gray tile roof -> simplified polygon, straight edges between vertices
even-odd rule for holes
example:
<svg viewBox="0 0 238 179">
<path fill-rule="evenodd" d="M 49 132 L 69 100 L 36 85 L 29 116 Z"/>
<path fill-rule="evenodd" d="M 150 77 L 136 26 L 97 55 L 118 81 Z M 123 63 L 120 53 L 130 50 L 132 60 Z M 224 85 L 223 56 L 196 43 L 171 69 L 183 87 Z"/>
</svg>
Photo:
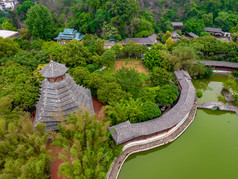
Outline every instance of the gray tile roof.
<svg viewBox="0 0 238 179">
<path fill-rule="evenodd" d="M 190 32 L 187 34 L 193 38 L 195 38 L 200 37 L 192 32 Z"/>
<path fill-rule="evenodd" d="M 205 31 L 208 32 L 213 32 L 220 33 L 218 32 L 223 33 L 222 29 L 220 28 L 219 28 L 205 27 Z"/>
<path fill-rule="evenodd" d="M 207 66 L 212 66 L 221 67 L 236 68 L 238 69 L 238 63 L 232 62 L 218 61 L 212 61 L 200 60 L 202 61 L 198 61 L 206 65 Z"/>
<path fill-rule="evenodd" d="M 174 30 L 171 34 L 171 37 L 174 38 L 181 38 L 181 36 L 175 31 Z"/>
<path fill-rule="evenodd" d="M 186 71 L 180 70 L 182 71 L 175 71 L 174 73 L 178 82 L 182 88 L 179 99 L 177 103 L 171 110 L 160 117 L 144 122 L 140 123 L 132 124 L 128 121 L 111 127 L 109 127 L 109 131 L 112 131 L 112 137 L 116 143 L 116 144 L 120 144 L 136 138 L 147 136 L 160 132 L 164 131 L 174 126 L 180 122 L 190 111 L 193 105 L 195 97 L 195 89 L 191 81 L 191 77 L 189 75 Z"/>
<path fill-rule="evenodd" d="M 181 27 L 183 26 L 183 22 L 172 22 L 173 27 L 174 26 Z"/>
<path fill-rule="evenodd" d="M 36 114 L 34 122 L 34 126 L 35 126 L 40 122 L 42 122 L 46 124 L 46 130 L 57 130 L 57 124 L 60 122 L 51 116 L 51 114 L 55 114 L 57 115 L 59 114 L 59 110 L 63 112 L 67 115 L 67 114 L 75 112 L 78 108 L 79 110 L 81 106 L 88 107 L 92 114 L 94 111 L 92 100 L 91 92 L 90 90 L 76 84 L 73 79 L 69 74 L 66 74 L 66 76 L 62 81 L 54 82 L 50 82 L 46 79 L 45 78 L 42 82 L 40 96 L 39 100 L 36 105 Z"/>
<path fill-rule="evenodd" d="M 61 64 L 51 60 L 49 64 L 42 70 L 39 72 L 41 73 L 43 77 L 49 78 L 53 78 L 58 77 L 63 75 L 67 72 L 68 68 L 63 64 Z"/>
<path fill-rule="evenodd" d="M 155 34 L 150 35 L 149 37 L 143 38 L 128 38 L 124 39 L 124 44 L 125 44 L 130 41 L 132 41 L 138 44 L 152 44 L 156 42 L 157 35 Z"/>
</svg>

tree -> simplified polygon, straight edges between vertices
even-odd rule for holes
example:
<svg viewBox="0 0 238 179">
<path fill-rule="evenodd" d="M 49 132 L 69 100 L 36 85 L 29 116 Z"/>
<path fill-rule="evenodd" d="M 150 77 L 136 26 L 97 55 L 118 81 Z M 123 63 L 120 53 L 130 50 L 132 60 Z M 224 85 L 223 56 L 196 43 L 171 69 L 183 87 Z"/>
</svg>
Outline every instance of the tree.
<svg viewBox="0 0 238 179">
<path fill-rule="evenodd" d="M 35 3 L 30 0 L 25 0 L 27 1 L 24 1 L 22 5 L 18 5 L 17 8 L 17 15 L 20 16 L 21 20 L 25 20 L 26 18 L 26 14 L 27 12 L 31 7 L 35 5 Z"/>
<path fill-rule="evenodd" d="M 58 117 L 61 122 L 59 129 L 59 133 L 57 133 L 55 140 L 52 144 L 62 148 L 62 151 L 59 153 L 64 162 L 60 165 L 59 170 L 59 175 L 62 175 L 68 178 L 96 178 L 101 179 L 106 178 L 107 171 L 108 171 L 112 162 L 117 155 L 119 155 L 122 149 L 122 146 L 116 146 L 109 136 L 110 136 L 108 129 L 110 122 L 103 123 L 97 120 L 95 114 L 91 116 L 89 111 L 83 109 L 80 111 L 76 111 L 75 114 L 71 114 L 67 117 L 67 121 L 65 121 L 65 116 Z"/>
<path fill-rule="evenodd" d="M 146 121 L 152 119 L 153 119 L 160 116 L 161 115 L 161 111 L 157 105 L 153 102 L 149 101 L 147 101 L 144 103 L 143 104 L 141 111 L 144 114 L 140 116 L 140 122 Z"/>
<path fill-rule="evenodd" d="M 49 62 L 50 61 L 49 54 L 46 52 L 44 52 L 34 51 L 33 50 L 29 52 L 20 52 L 18 53 L 14 56 L 7 58 L 3 58 L 2 60 L 2 64 L 5 64 L 9 62 L 15 62 L 19 64 L 32 70 L 32 71 L 36 69 L 39 64 L 44 64 Z"/>
<path fill-rule="evenodd" d="M 1 36 L 0 39 L 0 58 L 4 57 L 8 57 L 15 54 L 20 51 L 20 47 L 19 47 L 18 43 L 15 42 L 10 39 L 6 38 L 7 39 L 3 39 Z"/>
<path fill-rule="evenodd" d="M 29 68 L 24 67 L 16 63 L 10 62 L 5 65 L 5 66 L 0 68 L 0 96 L 4 96 L 11 95 L 13 99 L 13 104 L 15 108 L 17 106 L 23 109 L 28 110 L 34 107 L 34 105 L 38 98 L 39 92 L 39 85 L 37 81 L 36 77 L 33 76 L 32 71 L 29 70 Z"/>
<path fill-rule="evenodd" d="M 204 30 L 205 26 L 203 20 L 192 19 L 188 19 L 185 23 L 185 24 L 183 28 L 183 30 L 184 30 L 186 34 L 190 32 L 192 32 L 198 35 L 198 37 L 201 33 L 202 32 L 206 31 Z"/>
<path fill-rule="evenodd" d="M 126 93 L 126 92 L 122 90 L 120 85 L 118 83 L 114 82 L 107 82 L 109 83 L 105 83 L 98 89 L 97 94 L 98 100 L 104 103 L 111 104 L 117 102 L 122 99 L 126 99 L 129 98 L 130 95 Z"/>
<path fill-rule="evenodd" d="M 114 51 L 117 56 L 122 55 L 123 55 L 123 46 L 119 44 L 115 44 L 114 47 L 113 45 L 111 49 L 114 50 Z"/>
<path fill-rule="evenodd" d="M 49 40 L 52 36 L 53 21 L 50 13 L 49 9 L 41 4 L 36 4 L 29 9 L 26 15 L 27 15 L 27 19 L 26 19 L 25 23 L 27 27 L 29 34 L 31 34 L 34 39 L 38 39 Z"/>
<path fill-rule="evenodd" d="M 203 14 L 202 17 L 204 23 L 206 27 L 211 27 L 213 24 L 213 14 L 211 13 L 207 14 Z"/>
<path fill-rule="evenodd" d="M 162 38 L 162 42 L 165 43 L 168 38 L 172 36 L 172 33 L 168 31 L 167 30 L 165 34 Z"/>
<path fill-rule="evenodd" d="M 174 55 L 169 59 L 172 64 L 173 64 L 175 69 L 180 69 L 187 70 L 187 71 L 191 69 L 194 64 L 193 62 L 197 59 L 197 56 L 194 49 L 192 47 L 184 46 L 179 46 L 173 51 Z"/>
<path fill-rule="evenodd" d="M 121 86 L 123 90 L 130 93 L 134 96 L 137 96 L 138 94 L 138 92 L 142 86 L 143 81 L 140 76 L 139 72 L 137 71 L 133 68 L 127 68 L 123 66 L 122 68 L 117 71 L 116 72 L 113 76 L 115 77 L 117 81 Z"/>
<path fill-rule="evenodd" d="M 220 12 L 219 12 L 217 17 L 215 19 L 216 24 L 220 27 L 225 31 L 229 31 L 230 29 L 238 24 L 238 16 L 237 14 L 223 11 L 222 11 Z"/>
<path fill-rule="evenodd" d="M 49 178 L 49 174 L 50 156 L 51 151 L 46 148 L 47 136 L 45 132 L 45 124 L 40 123 L 36 126 L 36 130 L 34 130 L 32 122 L 30 120 L 23 118 L 19 118 L 14 122 L 7 123 L 4 119 L 0 118 L 0 164 L 0 178 L 45 178 Z"/>
<path fill-rule="evenodd" d="M 114 64 L 116 60 L 116 55 L 114 51 L 114 50 L 109 49 L 107 50 L 102 54 L 101 59 L 101 63 L 105 66 L 109 67 L 109 66 Z"/>
<path fill-rule="evenodd" d="M 167 50 L 161 50 L 153 49 L 147 52 L 146 53 L 144 57 L 146 58 L 144 59 L 143 63 L 147 68 L 152 69 L 153 69 L 153 67 L 157 66 L 163 68 L 165 68 L 169 70 L 172 70 L 172 66 L 168 59 L 170 58 L 170 55 Z"/>
<path fill-rule="evenodd" d="M 91 56 L 90 52 L 89 51 L 86 47 L 84 47 L 82 43 L 81 43 L 75 39 L 73 39 L 73 40 L 63 45 L 62 44 L 62 49 L 60 54 L 59 55 L 59 60 L 60 62 L 65 64 L 70 67 L 82 66 L 86 66 L 87 64 L 87 62 Z"/>
<path fill-rule="evenodd" d="M 1 28 L 4 29 L 15 31 L 17 31 L 17 28 L 15 27 L 13 27 L 13 25 L 7 21 L 3 23 L 2 22 Z"/>
<path fill-rule="evenodd" d="M 139 98 L 140 98 L 142 102 L 148 101 L 155 102 L 155 99 L 156 95 L 155 90 L 154 90 L 151 88 L 147 87 L 143 87 L 140 92 L 139 94 Z"/>
<path fill-rule="evenodd" d="M 169 50 L 171 50 L 174 44 L 174 42 L 172 38 L 173 37 L 170 37 L 166 40 L 165 45 Z"/>
<path fill-rule="evenodd" d="M 200 90 L 196 91 L 196 94 L 197 98 L 201 98 L 203 95 L 202 91 L 198 91 Z"/>
<path fill-rule="evenodd" d="M 106 107 L 106 112 L 108 116 L 106 120 L 112 122 L 112 125 L 115 125 L 119 123 L 124 122 L 128 120 L 132 123 L 135 123 L 140 122 L 141 115 L 143 115 L 142 111 L 143 103 L 138 99 L 135 100 L 131 98 L 128 99 L 130 100 L 120 100 L 120 101 L 107 106 Z"/>
<path fill-rule="evenodd" d="M 134 54 L 134 50 L 136 45 L 135 42 L 131 41 L 130 41 L 126 43 L 123 48 L 123 53 L 127 55 L 129 57 L 130 57 Z"/>
<path fill-rule="evenodd" d="M 56 42 L 52 41 L 46 41 L 48 42 L 44 42 L 41 47 L 41 50 L 47 52 L 51 55 L 52 58 L 56 60 L 60 58 L 60 54 L 62 53 L 62 45 L 61 45 Z"/>
<path fill-rule="evenodd" d="M 172 76 L 173 75 L 166 70 L 166 69 L 159 67 L 154 67 L 152 73 L 150 75 L 151 82 L 155 85 L 153 86 L 158 86 L 158 85 L 162 86 L 163 85 L 168 84 Z"/>
<path fill-rule="evenodd" d="M 97 53 L 98 55 L 102 55 L 104 51 L 104 40 L 103 40 L 99 38 L 95 35 L 90 34 L 86 34 L 84 37 L 83 44 L 86 48 L 87 47 L 91 54 L 92 52 L 92 54 Z"/>
<path fill-rule="evenodd" d="M 74 79 L 77 84 L 81 85 L 85 85 L 84 80 L 87 79 L 87 78 L 90 74 L 89 70 L 87 68 L 83 67 L 74 67 L 76 68 L 71 68 L 69 71 L 69 72 Z"/>
<path fill-rule="evenodd" d="M 166 105 L 164 104 L 169 104 L 169 105 L 173 104 L 173 103 L 177 98 L 179 94 L 179 93 L 176 86 L 175 86 L 171 84 L 166 84 L 168 85 L 161 86 L 157 92 L 156 101 L 156 103 L 162 104 Z"/>
</svg>

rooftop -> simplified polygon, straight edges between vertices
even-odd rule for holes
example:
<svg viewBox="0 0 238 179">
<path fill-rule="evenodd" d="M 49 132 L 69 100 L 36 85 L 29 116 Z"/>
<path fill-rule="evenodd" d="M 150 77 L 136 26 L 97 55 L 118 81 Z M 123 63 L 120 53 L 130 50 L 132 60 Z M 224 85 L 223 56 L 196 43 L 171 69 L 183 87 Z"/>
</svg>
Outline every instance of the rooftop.
<svg viewBox="0 0 238 179">
<path fill-rule="evenodd" d="M 202 61 L 198 61 L 206 65 L 207 66 L 213 66 L 222 67 L 237 68 L 238 70 L 238 63 L 232 62 L 218 61 L 214 61 L 200 60 Z"/>
<path fill-rule="evenodd" d="M 79 41 L 81 41 L 84 36 L 84 35 L 78 32 L 76 31 L 78 30 L 70 29 L 64 29 L 64 31 L 59 33 L 59 35 L 55 38 L 53 39 L 56 40 L 70 40 L 75 39 Z"/>
<path fill-rule="evenodd" d="M 205 26 L 205 31 L 208 32 L 216 32 L 219 33 L 217 32 L 223 33 L 222 29 L 220 28 L 206 27 Z"/>
<path fill-rule="evenodd" d="M 175 26 L 182 27 L 183 26 L 183 22 L 172 22 L 172 25 Z"/>
<path fill-rule="evenodd" d="M 192 32 L 190 32 L 187 34 L 193 38 L 195 38 L 200 37 Z"/>
<path fill-rule="evenodd" d="M 130 41 L 132 41 L 138 44 L 152 44 L 156 42 L 157 35 L 155 34 L 153 34 L 145 38 L 126 38 L 124 41 L 125 44 Z"/>
<path fill-rule="evenodd" d="M 61 64 L 57 62 L 51 60 L 47 66 L 42 70 L 39 72 L 41 73 L 43 77 L 50 78 L 55 78 L 63 75 L 67 72 L 68 68 L 63 64 Z"/>
<path fill-rule="evenodd" d="M 15 35 L 19 33 L 16 31 L 4 30 L 0 30 L 0 37 L 7 38 Z"/>
</svg>

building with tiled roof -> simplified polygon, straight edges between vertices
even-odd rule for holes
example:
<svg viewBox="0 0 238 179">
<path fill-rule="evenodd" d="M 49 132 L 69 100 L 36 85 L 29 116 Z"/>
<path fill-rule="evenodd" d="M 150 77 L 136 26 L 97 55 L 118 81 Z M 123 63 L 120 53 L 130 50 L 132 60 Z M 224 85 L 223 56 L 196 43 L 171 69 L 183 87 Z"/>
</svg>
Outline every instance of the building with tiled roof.
<svg viewBox="0 0 238 179">
<path fill-rule="evenodd" d="M 36 114 L 34 122 L 34 127 L 40 122 L 45 123 L 46 127 L 46 130 L 57 130 L 57 126 L 60 122 L 55 119 L 52 115 L 59 115 L 62 111 L 66 115 L 70 113 L 74 113 L 78 109 L 82 107 L 89 109 L 92 114 L 94 111 L 92 100 L 91 92 L 90 90 L 76 84 L 72 77 L 66 73 L 68 69 L 64 64 L 60 64 L 56 62 L 52 61 L 43 69 L 39 72 L 46 78 L 42 82 L 39 100 L 36 105 Z"/>
<path fill-rule="evenodd" d="M 83 38 L 85 36 L 76 30 L 72 29 L 64 29 L 64 31 L 59 33 L 59 35 L 55 38 L 53 39 L 57 41 L 57 43 L 61 44 L 65 44 L 65 43 L 74 39 L 79 40 L 77 41 L 81 41 Z"/>
<path fill-rule="evenodd" d="M 125 44 L 130 41 L 132 41 L 136 43 L 136 44 L 143 45 L 151 45 L 157 42 L 157 35 L 155 34 L 153 34 L 145 38 L 128 38 L 124 39 L 124 44 Z"/>
</svg>

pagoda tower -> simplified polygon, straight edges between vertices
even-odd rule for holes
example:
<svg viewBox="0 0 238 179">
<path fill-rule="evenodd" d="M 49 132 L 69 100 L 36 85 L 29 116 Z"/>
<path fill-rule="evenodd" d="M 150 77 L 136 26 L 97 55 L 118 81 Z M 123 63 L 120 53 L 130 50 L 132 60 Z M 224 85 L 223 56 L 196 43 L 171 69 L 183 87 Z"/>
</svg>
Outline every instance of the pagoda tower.
<svg viewBox="0 0 238 179">
<path fill-rule="evenodd" d="M 40 122 L 44 122 L 46 126 L 46 130 L 57 130 L 57 126 L 60 122 L 55 119 L 52 114 L 58 115 L 60 110 L 66 115 L 74 112 L 82 106 L 89 109 L 91 113 L 94 113 L 94 109 L 93 106 L 91 93 L 90 89 L 87 89 L 82 86 L 77 85 L 73 79 L 70 75 L 66 73 L 68 69 L 64 64 L 61 64 L 51 60 L 49 64 L 42 70 L 39 72 L 46 78 L 42 82 L 39 100 L 36 105 L 36 114 L 34 122 L 34 127 Z"/>
</svg>

